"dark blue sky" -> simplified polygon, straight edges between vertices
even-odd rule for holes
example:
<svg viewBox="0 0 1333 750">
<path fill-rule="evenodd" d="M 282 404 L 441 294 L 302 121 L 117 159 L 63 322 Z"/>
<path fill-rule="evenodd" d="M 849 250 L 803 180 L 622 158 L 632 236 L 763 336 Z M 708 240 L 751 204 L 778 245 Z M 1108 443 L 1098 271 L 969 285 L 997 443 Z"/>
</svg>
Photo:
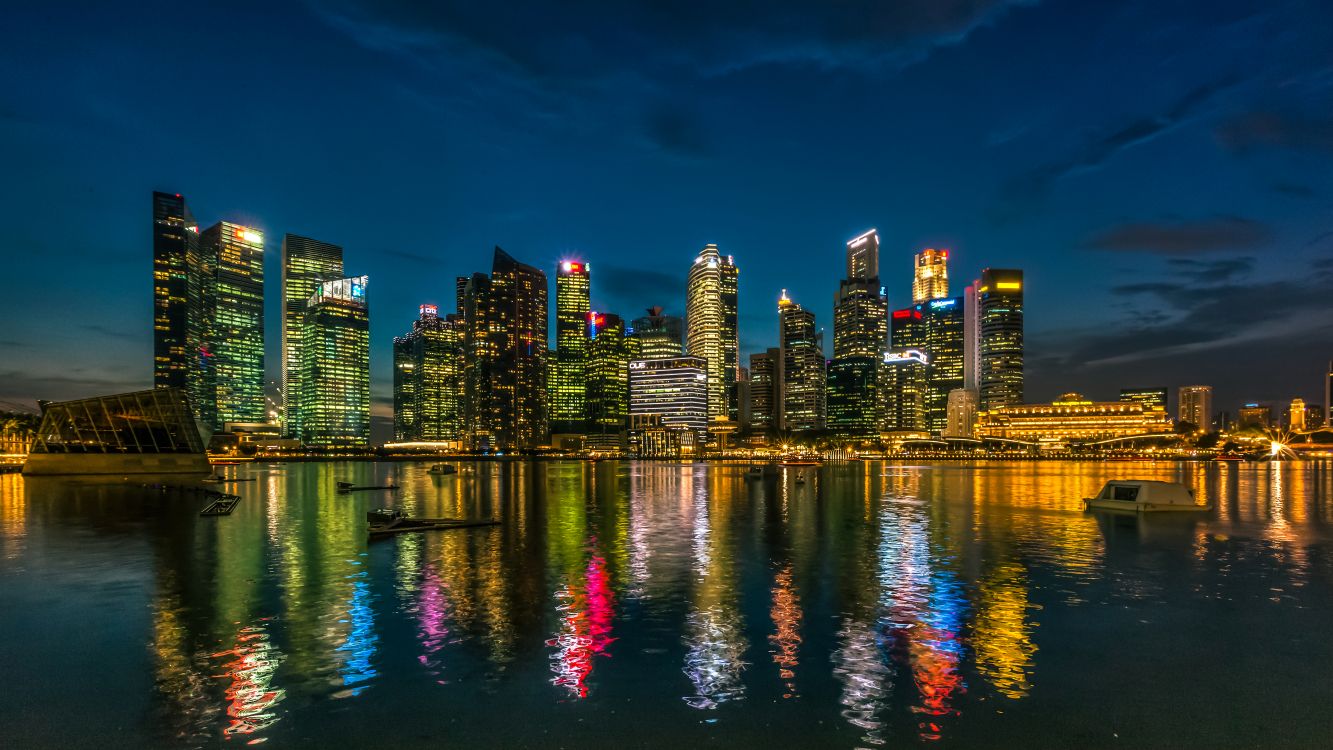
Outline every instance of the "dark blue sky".
<svg viewBox="0 0 1333 750">
<path fill-rule="evenodd" d="M 715 241 L 741 268 L 742 350 L 749 352 L 776 343 L 775 300 L 783 287 L 827 324 L 847 239 L 874 225 L 883 237 L 881 268 L 894 307 L 908 300 L 912 253 L 925 246 L 948 247 L 957 290 L 984 266 L 1021 267 L 1027 272 L 1028 399 L 1050 399 L 1066 388 L 1111 398 L 1121 386 L 1215 384 L 1220 409 L 1244 400 L 1323 399 L 1321 374 L 1333 344 L 1333 6 L 1326 2 L 1072 2 L 936 0 L 842 2 L 444 3 L 438 8 L 365 0 L 313 0 L 306 4 L 30 3 L 0 11 L 7 42 L 0 49 L 0 207 L 7 230 L 0 245 L 10 281 L 0 303 L 0 401 L 66 397 L 146 386 L 151 378 L 150 191 L 182 191 L 203 224 L 226 218 L 260 226 L 268 237 L 270 369 L 276 372 L 280 235 L 295 232 L 342 244 L 348 273 L 371 275 L 374 392 L 387 409 L 390 338 L 408 327 L 420 302 L 451 303 L 454 276 L 487 269 L 494 244 L 549 272 L 570 255 L 592 263 L 594 305 L 630 317 L 654 303 L 681 312 L 686 271 L 701 245 Z"/>
</svg>

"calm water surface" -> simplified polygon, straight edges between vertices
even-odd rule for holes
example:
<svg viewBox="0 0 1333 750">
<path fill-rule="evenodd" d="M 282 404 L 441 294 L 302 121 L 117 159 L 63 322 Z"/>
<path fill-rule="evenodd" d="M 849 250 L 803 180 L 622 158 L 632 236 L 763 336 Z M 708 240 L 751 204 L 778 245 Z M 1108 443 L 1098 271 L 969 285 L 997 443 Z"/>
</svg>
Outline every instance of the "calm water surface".
<svg viewBox="0 0 1333 750">
<path fill-rule="evenodd" d="M 7 747 L 428 746 L 874 747 L 930 744 L 1047 747 L 1327 747 L 1333 740 L 1333 466 L 1309 463 L 1232 466 L 1150 463 L 837 464 L 801 485 L 790 474 L 747 482 L 743 467 L 618 462 L 477 464 L 473 474 L 433 478 L 422 464 L 301 464 L 229 467 L 243 500 L 230 518 L 200 518 L 201 499 L 130 488 L 0 476 L 0 722 Z M 1085 515 L 1078 501 L 1115 476 L 1185 481 L 1217 508 L 1190 518 Z M 364 511 L 388 504 L 422 516 L 496 517 L 499 527 L 413 534 L 367 544 Z M 336 479 L 368 483 L 391 478 L 404 490 L 336 495 Z"/>
</svg>

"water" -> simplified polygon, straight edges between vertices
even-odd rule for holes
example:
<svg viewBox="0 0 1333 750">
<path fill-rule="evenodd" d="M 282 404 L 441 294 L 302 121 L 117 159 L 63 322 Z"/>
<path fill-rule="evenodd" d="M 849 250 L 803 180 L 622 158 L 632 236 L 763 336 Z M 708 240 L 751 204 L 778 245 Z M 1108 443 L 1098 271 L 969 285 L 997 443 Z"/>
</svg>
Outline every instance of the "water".
<svg viewBox="0 0 1333 750">
<path fill-rule="evenodd" d="M 0 721 L 8 747 L 212 747 L 254 743 L 317 747 L 434 746 L 869 747 L 922 744 L 1049 747 L 1327 745 L 1333 685 L 1332 466 L 1313 463 L 1230 466 L 1154 463 L 839 464 L 826 466 L 804 485 L 784 476 L 747 482 L 742 467 L 622 462 L 477 464 L 475 474 L 433 478 L 422 464 L 301 464 L 231 467 L 243 500 L 230 518 L 200 518 L 203 500 L 130 488 L 0 476 Z M 1184 480 L 1217 507 L 1196 517 L 1121 517 L 1081 513 L 1078 500 L 1114 476 Z M 421 516 L 499 517 L 499 527 L 411 534 L 367 544 L 364 511 L 389 503 Z M 381 492 L 337 495 L 334 480 L 371 484 L 391 478 L 405 487 L 396 498 Z"/>
</svg>

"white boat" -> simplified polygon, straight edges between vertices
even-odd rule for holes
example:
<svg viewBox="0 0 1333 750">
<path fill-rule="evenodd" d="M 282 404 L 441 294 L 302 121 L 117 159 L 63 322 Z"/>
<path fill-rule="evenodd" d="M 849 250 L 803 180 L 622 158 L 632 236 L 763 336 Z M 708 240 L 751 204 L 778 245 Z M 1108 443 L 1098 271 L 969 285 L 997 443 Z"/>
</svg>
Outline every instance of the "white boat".
<svg viewBox="0 0 1333 750">
<path fill-rule="evenodd" d="M 455 467 L 449 464 L 434 464 L 428 470 L 428 474 L 437 475 L 442 475 L 455 474 L 456 470 Z"/>
<path fill-rule="evenodd" d="M 1095 497 L 1083 499 L 1085 510 L 1119 510 L 1139 512 L 1174 511 L 1199 511 L 1212 510 L 1212 505 L 1198 505 L 1192 490 L 1178 483 L 1150 480 L 1113 480 L 1108 482 Z"/>
</svg>

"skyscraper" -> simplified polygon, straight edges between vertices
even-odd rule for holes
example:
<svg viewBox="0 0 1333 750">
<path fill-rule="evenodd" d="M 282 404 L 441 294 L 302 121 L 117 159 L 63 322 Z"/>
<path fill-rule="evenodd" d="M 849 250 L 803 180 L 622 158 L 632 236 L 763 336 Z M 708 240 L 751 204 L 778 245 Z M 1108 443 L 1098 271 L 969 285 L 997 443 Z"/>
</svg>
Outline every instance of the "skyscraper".
<svg viewBox="0 0 1333 750">
<path fill-rule="evenodd" d="M 720 256 L 716 245 L 708 244 L 699 252 L 688 275 L 686 295 L 686 347 L 689 355 L 704 358 L 707 363 L 710 418 L 723 417 L 734 418 L 736 410 L 732 400 L 738 365 L 737 299 L 738 285 L 738 270 L 731 256 Z"/>
<path fill-rule="evenodd" d="M 518 261 L 496 246 L 490 282 L 488 312 L 489 337 L 492 341 L 486 411 L 488 415 L 486 420 L 494 429 L 493 447 L 503 450 L 530 449 L 544 444 L 548 437 L 547 380 L 548 331 L 547 278 L 541 270 Z"/>
<path fill-rule="evenodd" d="M 629 362 L 629 413 L 635 417 L 656 415 L 661 417 L 661 423 L 668 428 L 686 429 L 695 432 L 697 439 L 702 439 L 707 429 L 707 401 L 706 362 L 699 357 L 677 356 L 668 358 L 638 359 Z"/>
<path fill-rule="evenodd" d="M 1154 408 L 1166 411 L 1168 407 L 1168 390 L 1165 386 L 1155 388 L 1135 388 L 1121 389 L 1119 400 L 1124 401 L 1133 401 L 1142 403 L 1148 408 Z"/>
<path fill-rule="evenodd" d="M 927 386 L 927 355 L 920 350 L 912 349 L 907 351 L 889 352 L 884 355 L 879 371 L 880 375 L 878 394 L 881 401 L 881 429 L 922 431 L 926 429 L 925 399 Z"/>
<path fill-rule="evenodd" d="M 469 445 L 475 449 L 485 449 L 494 444 L 498 415 L 491 407 L 492 401 L 491 374 L 496 365 L 496 338 L 491 335 L 491 278 L 483 273 L 475 273 L 465 278 L 463 306 L 465 359 L 464 368 L 464 409 Z"/>
<path fill-rule="evenodd" d="M 257 230 L 222 220 L 200 234 L 199 245 L 205 268 L 214 271 L 205 297 L 216 394 L 215 429 L 223 429 L 228 422 L 266 422 L 264 387 L 265 379 L 263 234 Z"/>
<path fill-rule="evenodd" d="M 556 347 L 550 387 L 551 431 L 560 434 L 578 434 L 587 431 L 586 384 L 586 372 L 589 343 L 587 324 L 587 317 L 590 311 L 590 269 L 588 264 L 577 261 L 565 260 L 557 265 L 556 292 Z"/>
<path fill-rule="evenodd" d="M 753 428 L 760 433 L 776 426 L 779 421 L 778 413 L 779 409 L 777 378 L 781 353 L 780 348 L 769 348 L 764 352 L 750 354 L 750 417 Z"/>
<path fill-rule="evenodd" d="M 888 320 L 887 299 L 877 278 L 865 279 L 842 279 L 835 298 L 834 311 L 833 358 L 860 357 L 880 358 L 888 346 Z"/>
<path fill-rule="evenodd" d="M 927 248 L 915 256 L 915 269 L 913 285 L 913 303 L 918 304 L 928 302 L 929 300 L 947 298 L 949 289 L 947 266 L 948 250 Z"/>
<path fill-rule="evenodd" d="M 1323 407 L 1325 411 L 1325 425 L 1333 429 L 1333 361 L 1329 361 L 1324 380 L 1324 386 L 1325 398 Z"/>
<path fill-rule="evenodd" d="M 778 380 L 781 406 L 779 427 L 793 431 L 819 429 L 825 426 L 825 365 L 820 338 L 816 330 L 814 314 L 791 300 L 784 290 L 779 302 L 779 330 L 781 355 Z"/>
<path fill-rule="evenodd" d="M 853 279 L 867 279 L 878 278 L 879 256 L 880 243 L 876 229 L 872 228 L 861 235 L 847 242 L 846 267 L 846 278 Z"/>
<path fill-rule="evenodd" d="M 1177 401 L 1178 421 L 1187 422 L 1206 432 L 1212 430 L 1212 386 L 1200 385 L 1192 385 L 1179 388 Z"/>
<path fill-rule="evenodd" d="M 926 350 L 929 360 L 926 400 L 926 416 L 927 428 L 933 432 L 940 433 L 947 427 L 948 395 L 951 391 L 964 387 L 964 343 L 965 309 L 962 297 L 942 299 L 934 299 L 924 305 L 926 328 Z"/>
<path fill-rule="evenodd" d="M 662 306 L 655 306 L 647 310 L 647 315 L 633 320 L 630 334 L 638 343 L 640 359 L 674 358 L 680 357 L 683 351 L 683 341 L 684 321 L 679 317 L 664 315 Z"/>
<path fill-rule="evenodd" d="M 455 314 L 440 318 L 437 305 L 420 305 L 420 316 L 409 333 L 394 340 L 395 366 L 395 439 L 456 443 L 460 448 L 465 426 L 463 410 L 463 325 Z"/>
<path fill-rule="evenodd" d="M 369 325 L 366 295 L 367 276 L 360 276 L 322 282 L 307 302 L 302 330 L 300 375 L 301 397 L 296 413 L 296 436 L 309 448 L 334 451 L 363 449 L 369 446 L 370 415 Z"/>
<path fill-rule="evenodd" d="M 632 341 L 625 336 L 625 324 L 619 316 L 594 312 L 588 313 L 586 320 L 589 344 L 587 375 L 588 391 L 587 406 L 590 435 L 617 436 L 626 428 L 629 414 L 629 364 L 634 357 Z"/>
<path fill-rule="evenodd" d="M 979 354 L 980 379 L 977 385 L 981 410 L 990 410 L 1000 406 L 1018 405 L 1024 403 L 1024 361 L 1023 357 L 1024 337 L 1023 272 L 1017 269 L 984 269 L 977 287 Z M 959 300 L 964 307 L 964 315 L 970 315 L 963 300 Z"/>
<path fill-rule="evenodd" d="M 156 387 L 184 387 L 187 391 L 195 419 L 212 430 L 215 413 L 215 400 L 212 356 L 207 335 L 209 330 L 208 291 L 211 284 L 211 270 L 205 267 L 200 253 L 198 226 L 181 194 L 153 192 L 153 211 L 154 383 Z"/>
<path fill-rule="evenodd" d="M 925 316 L 925 306 L 918 304 L 911 307 L 893 311 L 890 322 L 890 349 L 901 352 L 911 349 L 925 351 L 927 347 L 927 322 Z"/>
<path fill-rule="evenodd" d="M 864 439 L 877 434 L 882 420 L 879 409 L 878 384 L 878 365 L 883 356 L 882 352 L 879 357 L 854 356 L 835 359 L 828 363 L 827 378 L 827 428 L 841 437 Z"/>
<path fill-rule="evenodd" d="M 833 361 L 828 365 L 827 418 L 829 428 L 838 434 L 853 437 L 864 437 L 877 431 L 879 422 L 876 371 L 889 342 L 887 298 L 878 278 L 878 237 L 874 229 L 847 243 L 846 254 L 847 277 L 841 281 L 834 301 Z"/>
<path fill-rule="evenodd" d="M 294 412 L 302 390 L 299 383 L 301 331 L 304 323 L 305 305 L 321 282 L 343 278 L 343 252 L 340 246 L 293 234 L 285 234 L 282 245 L 282 298 L 283 312 L 281 380 L 284 394 L 283 415 L 285 434 L 294 435 L 291 427 L 295 418 Z"/>
</svg>

